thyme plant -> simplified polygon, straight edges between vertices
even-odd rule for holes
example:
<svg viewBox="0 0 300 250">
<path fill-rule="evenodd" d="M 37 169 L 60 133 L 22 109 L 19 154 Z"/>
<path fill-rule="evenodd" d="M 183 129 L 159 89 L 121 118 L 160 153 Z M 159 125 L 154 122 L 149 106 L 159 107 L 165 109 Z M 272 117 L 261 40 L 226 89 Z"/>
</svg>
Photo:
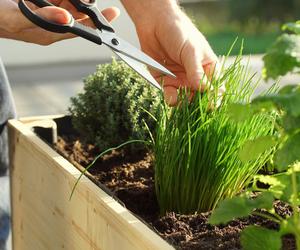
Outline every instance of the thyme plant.
<svg viewBox="0 0 300 250">
<path fill-rule="evenodd" d="M 219 201 L 227 197 L 232 197 L 238 193 L 244 188 L 263 165 L 269 160 L 272 149 L 262 152 L 256 160 L 244 163 L 239 158 L 239 149 L 246 141 L 269 135 L 273 133 L 274 116 L 267 114 L 258 114 L 248 118 L 244 121 L 238 123 L 230 119 L 230 115 L 227 111 L 229 106 L 234 103 L 249 103 L 252 95 L 258 83 L 254 81 L 253 75 L 249 74 L 248 65 L 243 65 L 241 57 L 237 57 L 236 61 L 226 69 L 223 65 L 222 76 L 213 78 L 210 83 L 211 90 L 204 93 L 196 93 L 192 101 L 188 100 L 186 91 L 182 91 L 180 97 L 180 104 L 176 107 L 172 108 L 162 105 L 154 140 L 155 168 L 155 184 L 157 197 L 162 215 L 167 211 L 175 211 L 183 214 L 207 211 L 214 208 Z M 221 98 L 217 88 L 223 84 L 227 87 L 225 93 Z"/>
<path fill-rule="evenodd" d="M 84 87 L 83 92 L 72 98 L 69 111 L 72 116 L 72 121 L 75 128 L 80 134 L 83 140 L 88 143 L 96 145 L 101 151 L 132 139 L 149 140 L 149 130 L 153 132 L 155 125 L 155 121 L 149 114 L 156 114 L 160 104 L 158 91 L 152 87 L 141 77 L 124 63 L 114 60 L 109 64 L 99 65 L 96 72 L 87 77 L 84 81 Z M 137 150 L 145 145 L 136 143 L 131 145 L 131 150 Z"/>
</svg>

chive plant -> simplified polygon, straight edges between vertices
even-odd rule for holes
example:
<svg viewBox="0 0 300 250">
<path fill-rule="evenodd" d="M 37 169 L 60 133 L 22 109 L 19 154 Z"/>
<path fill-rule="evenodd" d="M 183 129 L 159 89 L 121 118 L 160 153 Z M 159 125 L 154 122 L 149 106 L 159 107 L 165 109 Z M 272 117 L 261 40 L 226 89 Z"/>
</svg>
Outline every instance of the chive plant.
<svg viewBox="0 0 300 250">
<path fill-rule="evenodd" d="M 188 101 L 188 93 L 184 90 L 180 91 L 178 106 L 170 108 L 162 103 L 160 115 L 157 120 L 157 128 L 154 137 L 155 171 L 155 184 L 157 197 L 162 214 L 168 211 L 173 211 L 186 214 L 197 212 L 204 212 L 214 208 L 219 201 L 227 197 L 231 197 L 240 192 L 249 183 L 251 179 L 268 160 L 273 150 L 264 151 L 259 158 L 250 162 L 244 163 L 239 159 L 239 150 L 246 141 L 273 133 L 274 116 L 270 114 L 257 114 L 242 122 L 234 122 L 229 116 L 228 107 L 235 103 L 249 103 L 252 95 L 258 84 L 254 79 L 254 75 L 250 75 L 248 64 L 243 65 L 240 55 L 232 65 L 226 68 L 223 63 L 222 76 L 212 78 L 209 84 L 211 90 L 203 93 L 196 93 L 192 101 Z M 225 84 L 226 91 L 221 98 L 218 92 L 218 88 Z"/>
</svg>

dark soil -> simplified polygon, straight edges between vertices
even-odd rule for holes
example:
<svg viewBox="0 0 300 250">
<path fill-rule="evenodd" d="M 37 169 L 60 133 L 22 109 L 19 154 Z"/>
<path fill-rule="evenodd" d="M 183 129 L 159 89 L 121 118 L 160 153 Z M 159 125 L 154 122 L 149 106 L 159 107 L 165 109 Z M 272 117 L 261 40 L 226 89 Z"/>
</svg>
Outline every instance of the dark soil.
<svg viewBox="0 0 300 250">
<path fill-rule="evenodd" d="M 239 238 L 240 233 L 247 225 L 254 224 L 263 226 L 272 229 L 278 229 L 278 225 L 267 220 L 254 216 L 241 220 L 236 220 L 225 226 L 213 226 L 207 223 L 209 213 L 205 213 L 190 215 L 182 215 L 171 213 L 161 217 L 159 215 L 159 209 L 156 198 L 154 186 L 154 172 L 152 164 L 152 155 L 147 152 L 140 152 L 134 155 L 126 154 L 122 151 L 115 151 L 101 159 L 99 159 L 94 166 L 90 169 L 91 177 L 99 186 L 105 185 L 113 196 L 117 197 L 128 209 L 148 223 L 162 237 L 171 243 L 175 248 L 188 250 L 197 249 L 241 249 Z M 75 137 L 67 136 L 69 137 L 60 137 L 58 143 L 55 147 L 58 152 L 77 165 L 79 164 L 85 167 L 100 153 L 93 146 L 81 144 L 79 140 Z M 291 212 L 289 207 L 280 202 L 275 202 L 274 207 L 280 215 L 290 214 Z M 286 236 L 283 240 L 284 249 L 296 249 L 293 236 Z"/>
</svg>

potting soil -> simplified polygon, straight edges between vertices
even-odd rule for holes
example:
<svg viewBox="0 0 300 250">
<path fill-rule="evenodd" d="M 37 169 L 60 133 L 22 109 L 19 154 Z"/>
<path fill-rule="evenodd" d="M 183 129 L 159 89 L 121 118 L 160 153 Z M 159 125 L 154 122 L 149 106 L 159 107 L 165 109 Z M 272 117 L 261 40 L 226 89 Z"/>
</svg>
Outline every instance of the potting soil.
<svg viewBox="0 0 300 250">
<path fill-rule="evenodd" d="M 114 151 L 100 159 L 96 163 L 89 171 L 92 175 L 92 179 L 96 184 L 100 185 L 104 184 L 115 197 L 125 206 L 149 225 L 163 238 L 169 242 L 177 249 L 189 250 L 200 249 L 206 250 L 211 249 L 241 249 L 240 236 L 242 229 L 249 225 L 260 225 L 272 229 L 278 229 L 278 224 L 256 216 L 250 216 L 249 218 L 233 221 L 227 225 L 213 226 L 207 223 L 210 212 L 190 215 L 180 215 L 171 212 L 163 216 L 159 216 L 159 209 L 156 198 L 154 184 L 154 177 L 153 158 L 151 153 L 145 151 L 134 155 L 127 153 L 123 150 L 119 151 Z M 99 153 L 95 147 L 81 143 L 77 137 L 71 136 L 60 137 L 55 148 L 62 155 L 72 162 L 86 167 Z M 281 202 L 278 201 L 273 204 L 275 208 L 280 215 L 291 214 L 291 209 Z M 289 235 L 283 238 L 283 249 L 291 250 L 296 248 L 293 236 Z"/>
</svg>

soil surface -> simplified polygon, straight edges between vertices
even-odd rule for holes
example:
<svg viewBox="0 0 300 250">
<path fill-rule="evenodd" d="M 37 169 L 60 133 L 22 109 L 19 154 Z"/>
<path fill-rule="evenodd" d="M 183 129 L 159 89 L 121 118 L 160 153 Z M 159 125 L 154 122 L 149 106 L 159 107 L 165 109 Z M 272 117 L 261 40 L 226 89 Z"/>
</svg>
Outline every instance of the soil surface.
<svg viewBox="0 0 300 250">
<path fill-rule="evenodd" d="M 246 219 L 232 221 L 229 225 L 213 226 L 207 223 L 210 213 L 205 213 L 190 215 L 181 215 L 173 213 L 169 213 L 161 217 L 159 215 L 159 209 L 156 198 L 154 186 L 154 172 L 152 164 L 152 155 L 147 152 L 140 152 L 134 155 L 126 154 L 122 151 L 113 151 L 112 153 L 97 161 L 89 171 L 94 182 L 101 186 L 105 185 L 110 193 L 118 199 L 131 211 L 151 226 L 158 234 L 169 242 L 177 249 L 191 250 L 198 249 L 241 249 L 239 237 L 241 230 L 251 224 L 261 225 L 268 228 L 274 229 L 278 229 L 278 225 L 274 223 L 256 216 L 252 216 Z M 83 145 L 76 137 L 68 136 L 64 137 L 59 137 L 58 143 L 55 147 L 57 151 L 77 166 L 79 164 L 85 167 L 100 153 L 91 145 Z M 280 215 L 291 214 L 290 208 L 281 202 L 275 202 L 274 207 Z M 283 249 L 296 249 L 293 236 L 287 236 L 283 238 Z"/>
</svg>

